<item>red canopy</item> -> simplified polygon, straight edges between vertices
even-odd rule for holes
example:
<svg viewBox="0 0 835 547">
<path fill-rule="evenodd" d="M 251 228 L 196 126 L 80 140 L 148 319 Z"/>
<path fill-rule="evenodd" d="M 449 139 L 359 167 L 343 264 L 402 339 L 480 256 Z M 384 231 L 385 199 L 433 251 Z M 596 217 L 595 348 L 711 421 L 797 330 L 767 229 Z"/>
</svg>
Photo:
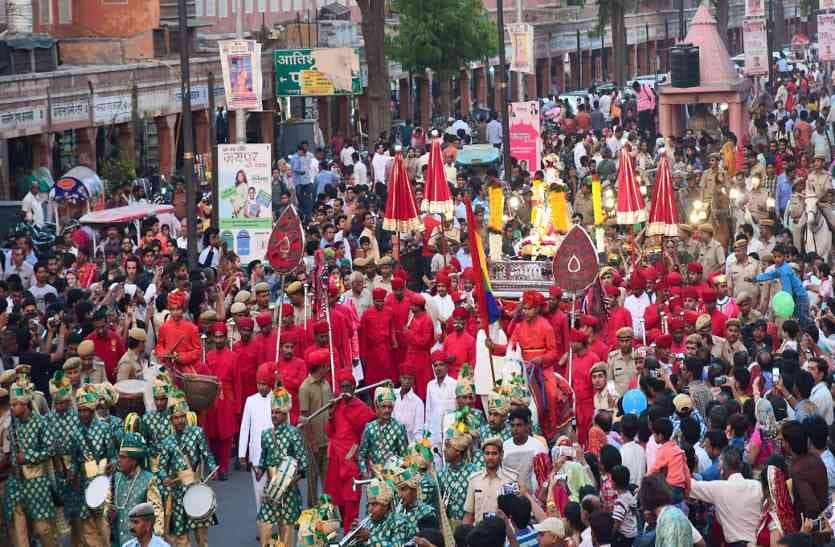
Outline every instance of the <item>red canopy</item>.
<svg viewBox="0 0 835 547">
<path fill-rule="evenodd" d="M 630 145 L 628 144 L 621 150 L 618 168 L 616 222 L 621 225 L 630 225 L 646 221 L 646 206 L 635 175 L 632 160 L 630 156 Z"/>
<path fill-rule="evenodd" d="M 441 139 L 436 137 L 432 141 L 428 163 L 425 185 L 425 198 L 428 204 L 428 212 L 441 214 L 444 218 L 452 218 L 454 211 L 454 206 L 452 197 L 446 179 L 441 151 Z"/>
<path fill-rule="evenodd" d="M 657 169 L 655 187 L 647 227 L 647 235 L 678 236 L 678 214 L 672 180 L 670 165 L 666 153 L 661 155 Z"/>
<path fill-rule="evenodd" d="M 395 232 L 406 232 L 422 230 L 423 225 L 420 219 L 414 196 L 402 157 L 402 153 L 398 151 L 395 156 L 391 178 L 388 183 L 388 192 L 383 225 L 384 230 Z"/>
</svg>

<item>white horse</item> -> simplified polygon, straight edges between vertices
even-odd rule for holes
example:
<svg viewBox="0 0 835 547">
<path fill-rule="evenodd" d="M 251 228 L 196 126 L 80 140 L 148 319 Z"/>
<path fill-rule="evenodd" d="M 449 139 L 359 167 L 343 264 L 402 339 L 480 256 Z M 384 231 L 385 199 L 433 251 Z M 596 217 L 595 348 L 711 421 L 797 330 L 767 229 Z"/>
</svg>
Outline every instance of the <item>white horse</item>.
<svg viewBox="0 0 835 547">
<path fill-rule="evenodd" d="M 785 224 L 791 231 L 795 245 L 802 253 L 813 252 L 828 262 L 832 248 L 832 232 L 815 196 L 805 194 L 801 196 L 793 196 L 787 208 Z"/>
</svg>

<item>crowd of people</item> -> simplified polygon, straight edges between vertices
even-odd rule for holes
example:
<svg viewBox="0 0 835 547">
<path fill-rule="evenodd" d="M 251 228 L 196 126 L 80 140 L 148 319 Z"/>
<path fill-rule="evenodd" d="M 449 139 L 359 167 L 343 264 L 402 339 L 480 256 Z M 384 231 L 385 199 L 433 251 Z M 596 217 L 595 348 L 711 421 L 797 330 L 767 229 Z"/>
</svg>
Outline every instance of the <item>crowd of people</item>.
<svg viewBox="0 0 835 547">
<path fill-rule="evenodd" d="M 752 99 L 750 134 L 732 135 L 721 113 L 714 128 L 656 140 L 653 90 L 635 83 L 633 99 L 590 93 L 575 111 L 558 104 L 543 135 L 543 164 L 533 171 L 514 159 L 503 178 L 495 166 L 474 172 L 456 165 L 457 152 L 475 142 L 502 146 L 499 116 L 472 125 L 458 116 L 433 132 L 406 126 L 379 139 L 370 157 L 338 135 L 328 148 L 309 152 L 307 142 L 272 171 L 274 216 L 293 206 L 300 212 L 306 244 L 299 268 L 283 277 L 262 259 L 242 264 L 204 214 L 197 265 L 187 262 L 183 206 L 176 227 L 145 218 L 139 235 L 113 224 L 92 239 L 88 226 L 61 237 L 46 251 L 35 249 L 25 231 L 11 237 L 3 258 L 0 285 L 0 533 L 18 547 L 58 545 L 66 535 L 74 545 L 206 545 L 217 507 L 193 504 L 203 480 L 225 481 L 235 472 L 250 472 L 260 545 L 326 545 L 347 534 L 352 545 L 574 546 L 809 545 L 832 541 L 835 472 L 833 410 L 835 322 L 831 267 L 832 187 L 829 108 L 820 70 L 790 73 Z M 484 313 L 484 271 L 471 249 L 484 249 L 491 263 L 509 260 L 550 261 L 572 224 L 597 234 L 600 270 L 589 289 L 573 294 L 548 281 Z M 651 238 L 638 226 L 617 224 L 614 208 L 595 197 L 594 183 L 616 194 L 621 164 L 630 163 L 651 196 L 660 157 L 669 157 L 681 219 L 674 235 Z M 382 229 L 388 185 L 399 162 L 404 164 L 424 229 L 394 236 Z M 449 218 L 425 212 L 429 145 L 443 140 L 443 171 L 453 197 Z M 192 380 L 215 386 L 215 396 L 205 402 Z M 40 223 L 37 200 L 28 199 L 23 212 Z"/>
</svg>

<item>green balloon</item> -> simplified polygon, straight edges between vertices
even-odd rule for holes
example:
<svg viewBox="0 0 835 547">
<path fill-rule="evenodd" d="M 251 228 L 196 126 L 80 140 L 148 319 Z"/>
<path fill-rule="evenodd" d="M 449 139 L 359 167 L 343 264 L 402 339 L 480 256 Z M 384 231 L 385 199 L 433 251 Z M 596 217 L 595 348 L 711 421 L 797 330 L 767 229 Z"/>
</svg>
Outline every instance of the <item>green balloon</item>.
<svg viewBox="0 0 835 547">
<path fill-rule="evenodd" d="M 773 310 L 778 317 L 785 318 L 791 317 L 795 308 L 795 304 L 792 295 L 785 291 L 777 292 L 772 299 L 771 305 Z"/>
</svg>

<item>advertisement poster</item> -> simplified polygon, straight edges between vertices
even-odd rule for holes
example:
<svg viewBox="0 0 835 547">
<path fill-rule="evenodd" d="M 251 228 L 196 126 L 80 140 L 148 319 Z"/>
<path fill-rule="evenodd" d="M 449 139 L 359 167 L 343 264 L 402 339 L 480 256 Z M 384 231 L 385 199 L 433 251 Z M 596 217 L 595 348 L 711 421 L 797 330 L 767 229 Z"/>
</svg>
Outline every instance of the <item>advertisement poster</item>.
<svg viewBox="0 0 835 547">
<path fill-rule="evenodd" d="M 765 18 L 756 18 L 743 20 L 743 41 L 745 61 L 744 72 L 746 76 L 752 76 L 767 75 L 769 70 L 768 55 L 768 49 L 766 27 L 766 22 Z"/>
<path fill-rule="evenodd" d="M 362 77 L 358 50 L 354 48 L 318 48 L 316 49 L 300 49 L 276 50 L 273 57 L 276 82 L 275 88 L 277 96 L 312 96 L 357 95 L 362 94 Z"/>
<path fill-rule="evenodd" d="M 227 249 L 236 253 L 240 257 L 242 265 L 254 260 L 263 260 L 266 254 L 272 228 L 271 144 L 233 144 L 218 146 L 219 170 L 218 176 L 220 237 L 227 245 Z"/>
<path fill-rule="evenodd" d="M 532 74 L 535 73 L 534 48 L 534 31 L 532 25 L 525 23 L 516 23 L 509 26 L 511 61 L 510 71 L 513 71 Z"/>
<path fill-rule="evenodd" d="M 765 17 L 765 0 L 745 0 L 745 17 Z"/>
<path fill-rule="evenodd" d="M 261 55 L 261 45 L 253 40 L 230 40 L 219 42 L 220 55 L 227 105 L 230 110 L 248 109 L 253 110 L 261 110 L 262 106 L 261 98 L 262 90 L 262 73 L 260 61 Z"/>
<path fill-rule="evenodd" d="M 835 10 L 835 0 L 819 0 L 819 11 L 822 11 Z"/>
<path fill-rule="evenodd" d="M 835 61 L 835 14 L 818 14 L 818 35 L 819 51 L 818 53 L 820 61 Z"/>
<path fill-rule="evenodd" d="M 538 101 L 531 101 L 527 102 L 517 102 L 508 104 L 509 114 L 510 136 L 510 155 L 519 161 L 521 169 L 532 173 L 539 169 L 541 152 L 540 147 L 540 110 Z"/>
</svg>

